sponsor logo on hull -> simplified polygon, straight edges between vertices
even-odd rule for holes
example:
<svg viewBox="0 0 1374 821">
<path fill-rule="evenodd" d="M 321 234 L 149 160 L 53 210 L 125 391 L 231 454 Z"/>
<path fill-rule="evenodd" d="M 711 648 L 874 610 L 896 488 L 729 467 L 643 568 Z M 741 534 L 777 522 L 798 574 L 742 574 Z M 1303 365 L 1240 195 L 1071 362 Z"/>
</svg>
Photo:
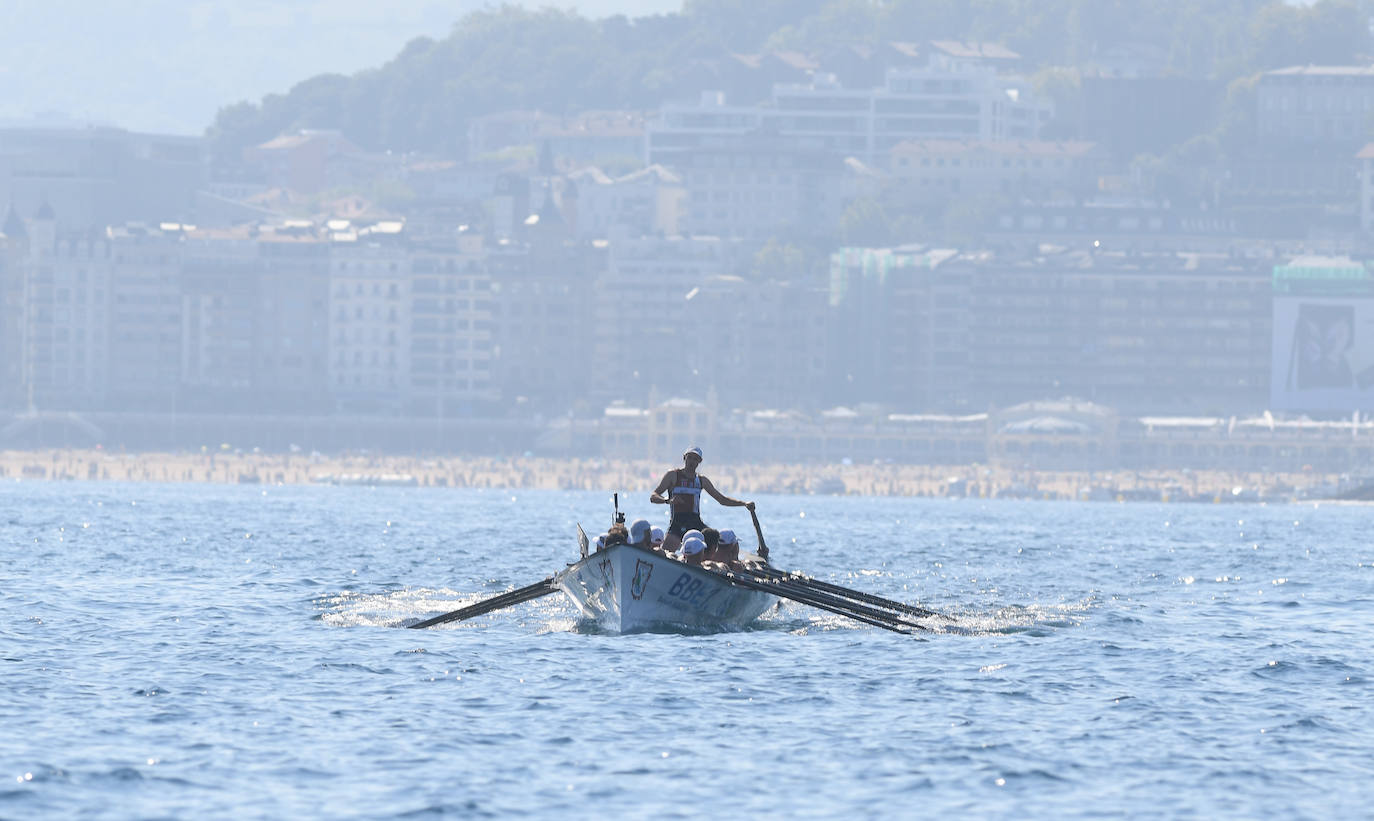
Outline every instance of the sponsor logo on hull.
<svg viewBox="0 0 1374 821">
<path fill-rule="evenodd" d="M 632 580 L 630 593 L 635 601 L 641 599 L 651 576 L 654 567 L 652 562 L 648 562 L 641 559 L 636 559 L 636 564 L 634 576 Z"/>
</svg>

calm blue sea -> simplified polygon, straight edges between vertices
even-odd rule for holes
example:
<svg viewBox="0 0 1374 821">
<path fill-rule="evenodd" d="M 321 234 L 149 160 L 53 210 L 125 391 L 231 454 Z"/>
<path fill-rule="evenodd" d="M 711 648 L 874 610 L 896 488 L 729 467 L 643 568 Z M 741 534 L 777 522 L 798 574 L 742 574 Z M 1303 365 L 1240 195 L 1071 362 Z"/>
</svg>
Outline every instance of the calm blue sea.
<svg viewBox="0 0 1374 821">
<path fill-rule="evenodd" d="M 1374 802 L 1374 564 L 1369 507 L 1133 504 L 760 496 L 759 513 L 777 565 L 954 614 L 956 627 L 917 640 L 789 604 L 744 633 L 605 635 L 581 623 L 561 594 L 460 624 L 419 632 L 398 626 L 549 575 L 575 557 L 574 522 L 594 533 L 610 523 L 610 493 L 21 482 L 0 485 L 0 818 L 291 818 L 841 816 L 906 817 L 1367 817 Z M 747 513 L 711 507 L 708 522 L 751 533 Z"/>
</svg>

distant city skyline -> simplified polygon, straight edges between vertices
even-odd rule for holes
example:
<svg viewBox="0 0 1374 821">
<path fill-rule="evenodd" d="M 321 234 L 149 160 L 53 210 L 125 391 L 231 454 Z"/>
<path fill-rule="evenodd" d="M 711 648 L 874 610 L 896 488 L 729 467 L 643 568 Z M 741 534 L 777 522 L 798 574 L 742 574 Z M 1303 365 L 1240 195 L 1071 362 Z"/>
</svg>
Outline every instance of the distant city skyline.
<svg viewBox="0 0 1374 821">
<path fill-rule="evenodd" d="M 1245 15 L 1188 0 L 1139 21 L 1140 10 L 1061 0 L 1062 8 L 1093 9 L 1091 26 L 1020 16 L 1021 0 L 993 0 L 947 19 L 888 16 L 912 7 L 831 0 L 798 21 L 795 4 L 702 3 L 690 13 L 626 22 L 512 8 L 461 17 L 447 40 L 415 40 L 368 70 L 295 84 L 277 67 L 271 96 L 222 110 L 210 135 L 129 132 L 113 128 L 0 126 L 0 444 L 70 435 L 75 414 L 85 442 L 161 448 L 250 441 L 259 446 L 415 448 L 439 440 L 487 451 L 640 455 L 686 440 L 755 458 L 1118 467 L 1353 468 L 1374 452 L 1374 194 L 1374 43 L 1357 6 L 1330 0 L 1307 12 L 1269 3 Z M 10 60 L 34 75 L 53 65 L 51 89 L 118 87 L 160 110 L 177 110 L 172 90 L 191 87 L 209 104 L 208 83 L 176 67 L 218 66 L 236 82 L 271 59 L 392 25 L 353 0 L 333 6 L 171 7 L 168 0 L 137 0 L 140 6 L 99 32 L 104 16 L 75 17 L 63 51 Z M 127 58 L 98 84 L 80 79 L 104 54 Z M 53 14 L 28 5 L 18 28 L 35 33 Z M 842 17 L 853 24 L 798 38 L 795 31 Z M 436 10 L 412 5 L 409 29 Z M 123 87 L 121 70 L 149 78 Z M 156 50 L 167 31 L 180 49 Z"/>
<path fill-rule="evenodd" d="M 478 0 L 409 0 L 384 6 L 353 0 L 326 3 L 319 0 L 205 0 L 189 3 L 149 0 L 111 5 L 83 0 L 7 0 L 6 26 L 0 26 L 0 86 L 6 90 L 0 105 L 0 124 L 78 125 L 92 123 L 145 132 L 200 135 L 211 124 L 218 109 L 242 100 L 257 101 L 267 94 L 287 92 L 294 84 L 323 73 L 350 74 L 387 63 L 414 37 L 444 38 L 454 23 L 471 12 L 496 5 Z M 676 11 L 682 0 L 573 0 L 555 3 L 515 0 L 513 6 L 567 8 L 594 19 L 615 14 L 638 16 Z"/>
</svg>

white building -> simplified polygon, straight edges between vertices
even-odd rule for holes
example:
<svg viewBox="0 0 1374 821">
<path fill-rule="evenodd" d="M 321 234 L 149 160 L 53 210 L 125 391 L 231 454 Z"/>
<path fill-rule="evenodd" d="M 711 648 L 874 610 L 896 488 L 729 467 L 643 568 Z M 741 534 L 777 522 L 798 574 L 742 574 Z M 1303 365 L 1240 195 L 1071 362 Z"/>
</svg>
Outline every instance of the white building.
<svg viewBox="0 0 1374 821">
<path fill-rule="evenodd" d="M 701 376 L 703 348 L 698 337 L 714 332 L 710 327 L 695 327 L 688 321 L 690 304 L 704 281 L 725 271 L 728 244 L 714 237 L 658 238 L 621 239 L 611 242 L 605 268 L 594 282 L 593 343 L 589 358 L 598 365 L 592 375 L 598 394 L 606 398 L 642 401 L 651 388 L 683 390 Z"/>
<path fill-rule="evenodd" d="M 687 234 L 756 239 L 795 235 L 832 228 L 861 185 L 867 185 L 867 165 L 814 149 L 782 150 L 763 135 L 740 135 L 729 145 L 705 146 L 680 153 L 675 159 L 675 170 L 681 175 L 686 195 L 682 218 L 682 231 Z"/>
<path fill-rule="evenodd" d="M 686 196 L 681 177 L 659 165 L 651 165 L 630 174 L 612 178 L 593 166 L 572 173 L 567 177 L 572 184 L 570 192 L 575 199 L 575 208 L 566 208 L 575 237 L 586 239 L 603 239 L 619 233 L 637 236 L 649 234 L 672 235 L 679 233 Z M 562 195 L 566 205 L 569 199 L 569 192 Z"/>
<path fill-rule="evenodd" d="M 410 400 L 411 258 L 405 247 L 395 240 L 401 229 L 400 223 L 385 223 L 361 229 L 341 224 L 334 233 L 330 264 L 329 303 L 330 327 L 329 378 L 331 389 L 339 409 L 363 412 L 388 411 L 403 408 Z"/>
<path fill-rule="evenodd" d="M 774 86 L 771 101 L 761 106 L 729 106 L 723 92 L 705 92 L 696 104 L 668 103 L 661 106 L 658 118 L 648 125 L 648 162 L 673 166 L 676 156 L 750 133 L 766 134 L 782 146 L 820 150 L 874 164 L 886 161 L 888 151 L 907 140 L 937 139 L 982 140 L 1036 139 L 1052 112 L 1048 102 L 1038 99 L 1026 78 L 999 74 L 994 61 L 935 50 L 925 68 L 889 68 L 882 88 L 844 89 L 832 74 L 816 73 L 809 84 L 781 84 Z"/>
<path fill-rule="evenodd" d="M 27 263 L 24 268 L 21 377 L 27 390 L 26 400 L 36 408 L 59 407 L 97 407 L 106 400 L 109 376 L 107 315 L 113 256 L 108 238 L 55 238 L 52 221 L 41 216 L 30 223 Z"/>
<path fill-rule="evenodd" d="M 492 376 L 494 303 L 490 276 L 480 238 L 454 250 L 416 250 L 411 262 L 410 307 L 410 359 L 411 411 L 417 415 L 451 416 L 460 414 L 474 403 L 494 401 L 499 393 Z"/>
<path fill-rule="evenodd" d="M 921 201 L 958 195 L 1047 193 L 1062 190 L 1086 196 L 1096 189 L 1099 175 L 1106 171 L 1108 157 L 1094 143 L 1081 141 L 1002 140 L 995 141 L 924 140 L 901 143 L 892 149 L 888 167 L 893 178 L 901 182 L 907 199 Z"/>
<path fill-rule="evenodd" d="M 108 381 L 110 406 L 116 409 L 141 410 L 174 407 L 181 377 L 183 331 L 181 305 L 182 291 L 182 233 L 180 224 L 169 224 L 165 229 L 133 223 L 105 229 L 111 243 L 112 262 L 108 291 Z"/>
</svg>

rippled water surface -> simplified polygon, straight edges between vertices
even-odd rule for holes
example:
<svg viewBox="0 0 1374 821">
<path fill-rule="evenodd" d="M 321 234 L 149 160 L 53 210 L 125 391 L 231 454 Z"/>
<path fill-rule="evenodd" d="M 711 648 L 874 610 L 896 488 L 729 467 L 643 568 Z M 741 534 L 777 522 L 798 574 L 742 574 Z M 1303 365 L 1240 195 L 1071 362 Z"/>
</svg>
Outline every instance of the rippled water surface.
<svg viewBox="0 0 1374 821">
<path fill-rule="evenodd" d="M 0 487 L 0 818 L 577 816 L 688 817 L 712 815 L 1029 817 L 1100 816 L 1359 817 L 1374 803 L 1374 692 L 1374 553 L 1370 507 L 1041 503 L 762 496 L 758 510 L 778 566 L 948 612 L 955 625 L 920 640 L 786 604 L 743 633 L 606 635 L 583 623 L 561 593 L 471 621 L 420 632 L 399 626 L 545 577 L 575 557 L 574 524 L 603 529 L 611 517 L 608 493 L 11 482 Z M 710 508 L 714 526 L 753 530 L 743 510 Z"/>
</svg>

